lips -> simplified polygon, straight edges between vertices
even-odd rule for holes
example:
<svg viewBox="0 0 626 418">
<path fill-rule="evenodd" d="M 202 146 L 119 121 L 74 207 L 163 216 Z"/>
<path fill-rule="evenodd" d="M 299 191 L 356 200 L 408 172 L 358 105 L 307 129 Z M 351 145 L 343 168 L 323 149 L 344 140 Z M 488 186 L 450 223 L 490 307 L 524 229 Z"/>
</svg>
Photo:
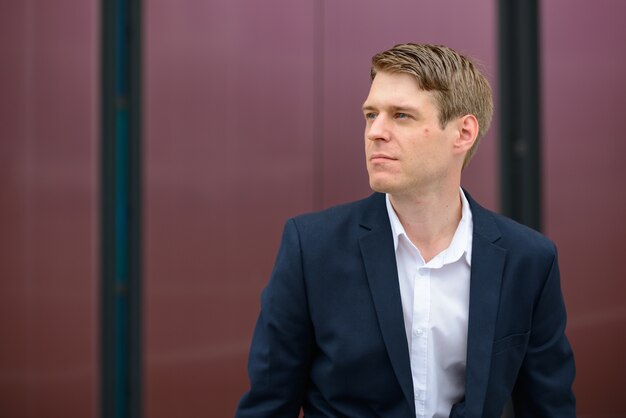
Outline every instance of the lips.
<svg viewBox="0 0 626 418">
<path fill-rule="evenodd" d="M 393 157 L 386 154 L 378 153 L 376 153 L 370 156 L 370 161 L 382 161 L 386 160 L 391 161 L 397 160 L 397 159 Z"/>
</svg>

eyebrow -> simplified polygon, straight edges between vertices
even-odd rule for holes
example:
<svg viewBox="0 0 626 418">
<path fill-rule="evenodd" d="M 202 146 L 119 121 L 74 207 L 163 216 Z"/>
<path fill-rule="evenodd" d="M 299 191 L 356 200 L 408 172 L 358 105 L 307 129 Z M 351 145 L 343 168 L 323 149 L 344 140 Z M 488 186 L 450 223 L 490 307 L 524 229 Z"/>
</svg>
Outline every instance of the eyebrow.
<svg viewBox="0 0 626 418">
<path fill-rule="evenodd" d="M 419 113 L 418 109 L 414 107 L 402 105 L 403 106 L 394 106 L 389 106 L 389 108 L 394 112 L 404 112 Z M 375 106 L 369 105 L 364 104 L 362 107 L 362 111 L 370 111 L 379 110 Z"/>
</svg>

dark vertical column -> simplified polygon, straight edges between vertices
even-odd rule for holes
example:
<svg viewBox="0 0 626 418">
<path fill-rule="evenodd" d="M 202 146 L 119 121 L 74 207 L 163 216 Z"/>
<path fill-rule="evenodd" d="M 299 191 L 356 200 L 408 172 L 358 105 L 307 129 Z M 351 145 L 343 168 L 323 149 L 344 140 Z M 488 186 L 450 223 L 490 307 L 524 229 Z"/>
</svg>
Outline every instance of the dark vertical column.
<svg viewBox="0 0 626 418">
<path fill-rule="evenodd" d="M 140 417 L 141 393 L 140 374 L 140 212 L 140 34 L 140 0 L 106 0 L 102 3 L 102 100 L 101 104 L 102 156 L 101 235 L 102 239 L 101 258 L 102 277 L 101 388 L 101 417 Z"/>
<path fill-rule="evenodd" d="M 501 159 L 501 210 L 506 215 L 537 230 L 541 229 L 541 180 L 539 79 L 538 10 L 537 0 L 519 1 L 499 0 L 499 99 Z"/>
<path fill-rule="evenodd" d="M 143 403 L 141 378 L 142 374 L 142 321 L 141 314 L 143 310 L 141 281 L 142 249 L 141 245 L 142 229 L 142 179 L 141 175 L 143 168 L 141 164 L 142 158 L 142 110 L 141 106 L 142 54 L 142 23 L 141 0 L 128 0 L 128 5 L 130 28 L 128 32 L 128 75 L 130 88 L 128 92 L 129 114 L 129 142 L 128 146 L 130 155 L 129 174 L 129 229 L 129 243 L 128 250 L 130 262 L 128 267 L 129 277 L 129 332 L 128 336 L 129 346 L 128 356 L 129 360 L 128 374 L 129 373 L 130 396 L 128 406 L 131 418 L 138 418 L 143 415 L 141 407 Z"/>
</svg>

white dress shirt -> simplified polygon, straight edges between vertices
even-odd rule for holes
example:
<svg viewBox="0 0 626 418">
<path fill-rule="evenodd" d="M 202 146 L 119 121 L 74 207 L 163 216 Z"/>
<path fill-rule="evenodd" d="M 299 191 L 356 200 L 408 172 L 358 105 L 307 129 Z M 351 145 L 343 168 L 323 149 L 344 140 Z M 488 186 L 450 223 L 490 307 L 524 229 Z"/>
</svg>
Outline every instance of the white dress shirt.
<svg viewBox="0 0 626 418">
<path fill-rule="evenodd" d="M 453 405 L 464 397 L 469 300 L 469 290 L 473 223 L 468 201 L 461 189 L 462 216 L 450 245 L 426 264 L 418 249 L 409 239 L 387 195 L 386 201 L 394 242 L 405 328 L 408 344 L 417 418 L 447 418 Z"/>
</svg>

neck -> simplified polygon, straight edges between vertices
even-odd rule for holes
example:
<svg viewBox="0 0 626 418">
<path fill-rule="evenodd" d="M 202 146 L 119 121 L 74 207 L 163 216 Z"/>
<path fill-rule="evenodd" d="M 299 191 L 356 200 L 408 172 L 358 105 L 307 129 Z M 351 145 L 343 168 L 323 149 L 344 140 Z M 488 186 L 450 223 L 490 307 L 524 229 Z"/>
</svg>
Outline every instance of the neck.
<svg viewBox="0 0 626 418">
<path fill-rule="evenodd" d="M 459 185 L 448 188 L 444 191 L 440 190 L 436 191 L 416 193 L 409 195 L 390 195 L 390 200 L 394 209 L 410 240 L 420 251 L 426 263 L 449 246 L 460 221 L 462 210 Z"/>
</svg>

